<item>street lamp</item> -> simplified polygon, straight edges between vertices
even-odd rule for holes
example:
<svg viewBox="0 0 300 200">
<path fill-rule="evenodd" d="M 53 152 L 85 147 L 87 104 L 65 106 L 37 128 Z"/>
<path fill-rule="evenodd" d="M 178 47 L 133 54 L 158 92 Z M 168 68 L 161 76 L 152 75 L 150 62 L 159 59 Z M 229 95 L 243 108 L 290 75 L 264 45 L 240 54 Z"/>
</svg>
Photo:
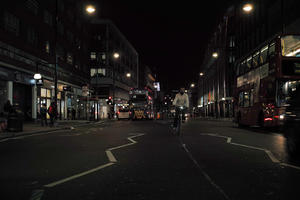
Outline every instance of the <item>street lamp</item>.
<svg viewBox="0 0 300 200">
<path fill-rule="evenodd" d="M 215 58 L 219 58 L 217 57 L 219 56 L 217 52 L 215 52 L 211 55 Z"/>
<path fill-rule="evenodd" d="M 201 72 L 199 75 L 200 75 L 201 77 L 205 74 Z"/>
<path fill-rule="evenodd" d="M 247 14 L 252 12 L 253 10 L 253 5 L 249 3 L 246 4 L 242 7 L 244 8 L 242 8 L 245 13 L 247 13 Z"/>
<path fill-rule="evenodd" d="M 40 73 L 36 73 L 35 75 L 34 73 L 34 79 L 36 80 L 40 80 L 42 77 Z"/>
<path fill-rule="evenodd" d="M 126 76 L 128 78 L 132 77 L 131 76 L 131 73 L 127 73 Z"/>
<path fill-rule="evenodd" d="M 113 52 L 113 57 L 115 61 L 114 60 L 113 69 L 113 96 L 112 100 L 113 98 L 114 110 L 114 118 L 116 118 L 116 110 L 115 95 L 115 70 L 116 60 L 118 60 L 120 56 L 121 55 L 117 52 L 115 52 L 114 54 Z"/>
<path fill-rule="evenodd" d="M 193 83 L 189 86 L 192 88 L 196 87 L 195 86 L 195 84 Z"/>
<path fill-rule="evenodd" d="M 94 6 L 92 5 L 87 5 L 86 8 L 86 12 L 89 14 L 91 14 L 95 13 L 96 10 Z"/>
</svg>

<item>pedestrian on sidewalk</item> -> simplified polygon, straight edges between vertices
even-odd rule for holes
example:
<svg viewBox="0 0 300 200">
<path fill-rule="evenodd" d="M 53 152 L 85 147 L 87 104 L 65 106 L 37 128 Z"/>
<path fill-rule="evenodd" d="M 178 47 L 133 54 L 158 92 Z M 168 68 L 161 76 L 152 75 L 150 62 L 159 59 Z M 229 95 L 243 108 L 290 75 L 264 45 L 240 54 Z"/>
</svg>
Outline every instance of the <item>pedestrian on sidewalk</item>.
<svg viewBox="0 0 300 200">
<path fill-rule="evenodd" d="M 56 115 L 56 109 L 55 104 L 56 103 L 52 102 L 48 109 L 48 113 L 50 117 L 50 126 L 53 127 L 54 126 L 54 122 Z"/>
<path fill-rule="evenodd" d="M 41 126 L 48 126 L 47 119 L 47 108 L 45 103 L 43 103 L 41 109 L 40 110 L 41 122 Z"/>
</svg>

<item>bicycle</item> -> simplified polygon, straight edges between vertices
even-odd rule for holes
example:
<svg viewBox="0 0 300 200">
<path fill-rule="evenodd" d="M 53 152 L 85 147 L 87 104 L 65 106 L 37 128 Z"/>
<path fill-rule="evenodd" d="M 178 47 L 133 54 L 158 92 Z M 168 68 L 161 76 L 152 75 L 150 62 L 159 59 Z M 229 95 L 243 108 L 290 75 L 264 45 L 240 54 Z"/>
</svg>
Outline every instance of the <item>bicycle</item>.
<svg viewBox="0 0 300 200">
<path fill-rule="evenodd" d="M 177 113 L 178 112 L 176 120 L 177 120 L 177 127 L 175 129 L 175 134 L 178 136 L 182 136 L 181 131 L 181 125 L 183 120 L 183 116 L 184 112 L 183 114 L 184 107 L 181 106 L 181 107 L 176 108 L 178 109 Z"/>
</svg>

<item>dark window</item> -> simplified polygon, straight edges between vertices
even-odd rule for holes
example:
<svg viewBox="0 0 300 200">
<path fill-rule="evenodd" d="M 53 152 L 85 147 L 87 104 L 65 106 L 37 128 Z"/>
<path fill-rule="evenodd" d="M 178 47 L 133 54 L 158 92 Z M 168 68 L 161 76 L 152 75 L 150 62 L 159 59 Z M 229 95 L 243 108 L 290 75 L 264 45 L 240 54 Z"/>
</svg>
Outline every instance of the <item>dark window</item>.
<svg viewBox="0 0 300 200">
<path fill-rule="evenodd" d="M 44 13 L 44 22 L 49 25 L 52 26 L 53 24 L 53 20 L 52 15 L 49 11 L 45 10 Z"/>
<path fill-rule="evenodd" d="M 15 16 L 7 12 L 4 12 L 4 29 L 7 31 L 14 33 L 14 35 L 18 36 L 19 35 L 20 27 L 20 20 Z"/>
<path fill-rule="evenodd" d="M 300 61 L 287 60 L 283 60 L 282 63 L 282 71 L 283 75 L 295 75 L 299 76 L 300 74 Z"/>
<path fill-rule="evenodd" d="M 38 2 L 35 0 L 27 0 L 26 2 L 26 6 L 28 10 L 29 10 L 36 15 L 38 14 L 38 8 L 39 10 Z"/>
<path fill-rule="evenodd" d="M 58 34 L 59 33 L 62 35 L 64 35 L 64 27 L 61 21 L 59 21 L 57 25 L 58 30 Z"/>
<path fill-rule="evenodd" d="M 28 43 L 30 43 L 32 45 L 36 45 L 37 43 L 37 34 L 35 30 L 33 29 L 35 28 L 29 27 L 28 26 L 27 33 L 27 39 Z"/>
</svg>

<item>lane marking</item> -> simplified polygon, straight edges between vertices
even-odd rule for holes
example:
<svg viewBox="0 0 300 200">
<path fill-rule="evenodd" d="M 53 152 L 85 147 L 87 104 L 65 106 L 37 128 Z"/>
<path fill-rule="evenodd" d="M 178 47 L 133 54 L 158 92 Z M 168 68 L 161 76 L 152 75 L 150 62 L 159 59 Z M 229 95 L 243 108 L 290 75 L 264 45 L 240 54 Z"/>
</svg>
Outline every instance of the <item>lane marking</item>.
<svg viewBox="0 0 300 200">
<path fill-rule="evenodd" d="M 118 161 L 116 159 L 114 156 L 111 151 L 107 150 L 106 152 L 107 158 L 108 156 L 109 161 L 114 163 Z"/>
<path fill-rule="evenodd" d="M 273 163 L 276 163 L 284 166 L 293 168 L 299 170 L 300 170 L 300 167 L 290 164 L 282 162 L 274 156 L 274 155 L 270 150 L 258 147 L 246 145 L 238 143 L 236 143 L 232 142 L 232 138 L 227 136 L 223 136 L 218 134 L 208 133 L 204 134 L 199 134 L 202 136 L 210 136 L 214 137 L 225 138 L 227 139 L 227 143 L 233 145 L 248 148 L 256 150 L 264 151 L 268 156 Z"/>
<path fill-rule="evenodd" d="M 280 161 L 275 157 L 271 151 L 267 150 L 265 150 L 265 151 L 270 158 L 274 163 L 280 163 Z"/>
<path fill-rule="evenodd" d="M 293 165 L 285 163 L 281 163 L 279 164 L 287 167 L 290 167 L 295 169 L 300 170 L 300 167 Z"/>
<path fill-rule="evenodd" d="M 40 200 L 42 198 L 44 191 L 45 190 L 39 189 L 33 191 L 31 196 L 30 199 L 31 200 Z"/>
<path fill-rule="evenodd" d="M 105 168 L 113 165 L 116 164 L 117 160 L 111 151 L 114 150 L 122 148 L 128 146 L 138 143 L 137 141 L 133 140 L 133 138 L 139 137 L 144 135 L 146 134 L 138 134 L 127 138 L 131 143 L 107 149 L 105 152 L 107 157 L 108 157 L 109 163 L 99 166 L 90 170 L 77 174 L 74 175 L 61 180 L 50 183 L 51 184 L 44 185 L 44 187 L 50 188 L 64 183 L 81 177 L 95 172 Z"/>
<path fill-rule="evenodd" d="M 105 164 L 92 169 L 75 175 L 69 177 L 61 180 L 50 183 L 51 184 L 44 185 L 44 187 L 50 188 L 61 184 L 78 178 L 92 173 L 105 168 L 115 164 L 116 163 L 109 163 Z"/>
<path fill-rule="evenodd" d="M 201 173 L 209 182 L 216 190 L 217 188 L 217 191 L 221 193 L 224 198 L 224 199 L 229 200 L 230 200 L 229 196 L 225 193 L 223 189 L 215 183 L 212 179 L 203 169 L 199 164 L 196 159 L 195 159 L 191 153 L 187 148 L 185 144 L 182 143 L 182 145 L 184 149 L 188 155 L 188 156 L 196 166 Z"/>
</svg>

